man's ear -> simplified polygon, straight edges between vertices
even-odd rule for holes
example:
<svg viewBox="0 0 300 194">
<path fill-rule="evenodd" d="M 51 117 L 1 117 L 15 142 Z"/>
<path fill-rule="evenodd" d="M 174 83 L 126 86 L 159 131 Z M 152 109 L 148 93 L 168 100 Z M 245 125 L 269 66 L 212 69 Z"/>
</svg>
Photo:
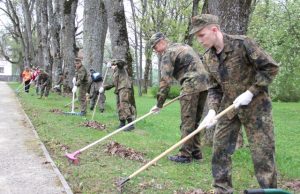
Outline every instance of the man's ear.
<svg viewBox="0 0 300 194">
<path fill-rule="evenodd" d="M 214 32 L 217 32 L 218 30 L 219 29 L 215 26 L 214 26 L 210 29 Z"/>
</svg>

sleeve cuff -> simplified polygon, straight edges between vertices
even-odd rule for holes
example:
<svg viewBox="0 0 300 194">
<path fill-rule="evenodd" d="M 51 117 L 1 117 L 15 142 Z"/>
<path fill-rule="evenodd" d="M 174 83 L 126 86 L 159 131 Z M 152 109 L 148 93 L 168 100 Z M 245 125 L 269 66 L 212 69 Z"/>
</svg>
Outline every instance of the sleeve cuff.
<svg viewBox="0 0 300 194">
<path fill-rule="evenodd" d="M 167 98 L 162 95 L 158 95 L 157 98 L 157 104 L 156 105 L 158 108 L 162 108 L 164 103 L 166 99 Z"/>
<path fill-rule="evenodd" d="M 254 85 L 252 86 L 248 89 L 255 97 L 261 90 L 260 87 Z"/>
</svg>

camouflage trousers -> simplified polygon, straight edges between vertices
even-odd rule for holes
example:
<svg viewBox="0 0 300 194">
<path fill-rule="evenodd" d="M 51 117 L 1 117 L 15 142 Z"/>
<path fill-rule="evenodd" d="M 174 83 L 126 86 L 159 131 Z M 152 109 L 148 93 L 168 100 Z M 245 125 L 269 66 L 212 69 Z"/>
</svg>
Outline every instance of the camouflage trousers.
<svg viewBox="0 0 300 194">
<path fill-rule="evenodd" d="M 253 100 L 248 106 L 240 107 L 237 115 L 230 119 L 226 116 L 224 116 L 219 120 L 215 130 L 213 142 L 212 173 L 214 180 L 213 186 L 215 187 L 215 193 L 219 194 L 228 193 L 233 193 L 232 185 L 231 168 L 232 168 L 231 155 L 234 153 L 238 135 L 242 125 L 244 125 L 249 144 L 256 177 L 261 188 L 277 188 L 277 176 L 275 164 L 275 147 L 273 125 L 271 110 L 271 101 L 268 96 L 259 95 L 253 99 Z"/>
<path fill-rule="evenodd" d="M 207 95 L 207 91 L 203 91 L 198 93 L 185 95 L 181 99 L 180 97 L 181 113 L 181 123 L 180 127 L 181 131 L 181 139 L 182 139 L 191 133 L 196 129 L 197 129 L 199 121 L 201 120 L 202 113 L 204 108 Z M 201 149 L 200 148 L 201 144 L 200 139 L 200 134 L 198 133 L 182 145 L 179 151 L 181 156 L 192 157 L 202 157 Z"/>
<path fill-rule="evenodd" d="M 79 89 L 78 99 L 80 103 L 80 111 L 82 112 L 86 112 L 87 106 L 86 100 L 86 96 L 88 85 L 86 84 L 82 84 L 78 87 Z"/>
<path fill-rule="evenodd" d="M 47 96 L 48 98 L 50 88 L 50 84 L 46 85 L 43 84 L 39 86 L 41 87 L 39 88 L 40 92 L 40 96 L 41 98 L 44 94 L 46 98 Z"/>
<path fill-rule="evenodd" d="M 120 89 L 117 94 L 117 106 L 118 110 L 119 120 L 122 120 L 133 119 L 134 121 L 136 109 L 132 103 L 133 94 L 131 89 L 123 88 L 124 89 Z"/>
<path fill-rule="evenodd" d="M 97 99 L 98 99 L 98 106 L 100 110 L 104 110 L 105 106 L 105 103 L 106 97 L 104 93 L 101 93 L 99 99 L 98 98 L 98 97 L 99 92 L 94 92 L 90 99 L 90 106 L 96 108 L 93 106 L 95 106 Z"/>
</svg>

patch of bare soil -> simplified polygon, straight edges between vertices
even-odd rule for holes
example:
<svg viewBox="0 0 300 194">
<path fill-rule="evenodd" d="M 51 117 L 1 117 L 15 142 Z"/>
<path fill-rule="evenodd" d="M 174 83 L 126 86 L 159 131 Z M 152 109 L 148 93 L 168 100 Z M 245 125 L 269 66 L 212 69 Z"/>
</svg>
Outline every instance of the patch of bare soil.
<svg viewBox="0 0 300 194">
<path fill-rule="evenodd" d="M 106 149 L 104 151 L 109 154 L 113 156 L 115 156 L 115 155 L 125 159 L 128 159 L 137 161 L 145 163 L 147 161 L 144 159 L 145 153 L 140 152 L 136 151 L 135 150 L 131 148 L 127 148 L 124 146 L 123 146 L 116 142 L 113 141 L 106 145 Z"/>
<path fill-rule="evenodd" d="M 104 124 L 102 124 L 96 121 L 87 121 L 83 123 L 79 126 L 81 126 L 88 127 L 96 129 L 102 130 L 106 129 L 106 125 Z"/>
<path fill-rule="evenodd" d="M 175 191 L 174 194 L 211 194 L 208 192 L 206 192 L 201 189 L 194 189 L 196 190 L 184 191 Z"/>
<path fill-rule="evenodd" d="M 300 180 L 294 180 L 286 182 L 285 182 L 283 186 L 283 187 L 288 189 L 291 190 L 292 190 L 296 193 L 300 193 Z"/>
<path fill-rule="evenodd" d="M 63 114 L 63 111 L 59 109 L 52 109 L 48 111 L 51 112 L 58 114 Z"/>
</svg>

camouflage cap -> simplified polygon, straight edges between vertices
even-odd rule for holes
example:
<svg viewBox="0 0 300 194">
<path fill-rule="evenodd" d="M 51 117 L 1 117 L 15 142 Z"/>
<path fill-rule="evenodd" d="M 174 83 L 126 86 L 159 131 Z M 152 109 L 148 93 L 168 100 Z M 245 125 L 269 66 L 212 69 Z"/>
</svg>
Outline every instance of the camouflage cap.
<svg viewBox="0 0 300 194">
<path fill-rule="evenodd" d="M 219 20 L 217 16 L 209 14 L 204 14 L 200 15 L 192 17 L 191 22 L 192 26 L 192 30 L 190 31 L 190 35 L 195 33 L 201 30 L 208 25 L 213 24 L 219 24 Z"/>
<path fill-rule="evenodd" d="M 81 62 L 83 60 L 81 58 L 77 57 L 75 58 L 75 62 Z"/>
<path fill-rule="evenodd" d="M 112 59 L 111 62 L 112 65 L 117 65 L 118 67 L 122 67 L 126 65 L 126 61 L 122 59 Z"/>
<path fill-rule="evenodd" d="M 152 35 L 149 41 L 149 43 L 152 49 L 153 47 L 154 49 L 154 47 L 160 40 L 165 39 L 165 35 L 164 34 L 160 32 L 156 32 L 156 33 Z"/>
</svg>

